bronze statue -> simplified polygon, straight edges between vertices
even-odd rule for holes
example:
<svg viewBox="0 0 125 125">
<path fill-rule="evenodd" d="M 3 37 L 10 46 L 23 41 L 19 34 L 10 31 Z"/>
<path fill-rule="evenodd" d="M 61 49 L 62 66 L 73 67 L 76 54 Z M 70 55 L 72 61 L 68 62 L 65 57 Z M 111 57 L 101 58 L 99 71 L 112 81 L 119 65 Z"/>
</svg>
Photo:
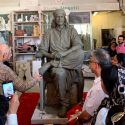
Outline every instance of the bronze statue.
<svg viewBox="0 0 125 125">
<path fill-rule="evenodd" d="M 77 79 L 78 71 L 81 71 L 81 69 L 83 61 L 84 54 L 83 49 L 83 45 L 79 37 L 77 32 L 73 27 L 69 26 L 67 22 L 65 17 L 66 15 L 65 11 L 61 9 L 56 9 L 53 14 L 54 18 L 50 29 L 45 33 L 44 38 L 40 46 L 40 51 L 42 55 L 42 56 L 46 56 L 49 60 L 49 62 L 42 66 L 40 72 L 43 75 L 46 70 L 51 69 L 48 71 L 50 71 L 54 79 L 54 84 L 55 82 L 56 86 L 58 89 L 60 97 L 61 108 L 58 114 L 61 117 L 65 117 L 66 112 L 70 105 L 70 99 L 66 97 L 71 94 L 70 93 L 71 87 L 73 82 Z"/>
</svg>

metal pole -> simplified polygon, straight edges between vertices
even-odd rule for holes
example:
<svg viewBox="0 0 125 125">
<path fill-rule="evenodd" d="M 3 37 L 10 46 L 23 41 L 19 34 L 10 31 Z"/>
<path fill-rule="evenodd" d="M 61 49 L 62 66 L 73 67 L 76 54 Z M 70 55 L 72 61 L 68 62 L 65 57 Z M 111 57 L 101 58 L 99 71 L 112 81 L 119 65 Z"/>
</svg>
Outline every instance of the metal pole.
<svg viewBox="0 0 125 125">
<path fill-rule="evenodd" d="M 40 110 L 44 110 L 45 98 L 45 89 L 44 88 L 45 84 L 43 80 L 43 78 L 41 78 L 40 83 Z"/>
</svg>

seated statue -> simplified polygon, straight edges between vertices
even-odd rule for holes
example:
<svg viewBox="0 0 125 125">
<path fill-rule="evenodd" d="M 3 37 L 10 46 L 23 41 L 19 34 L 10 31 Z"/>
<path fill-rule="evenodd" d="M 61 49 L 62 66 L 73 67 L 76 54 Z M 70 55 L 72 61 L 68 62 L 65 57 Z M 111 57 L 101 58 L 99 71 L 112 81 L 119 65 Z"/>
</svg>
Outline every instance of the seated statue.
<svg viewBox="0 0 125 125">
<path fill-rule="evenodd" d="M 81 71 L 81 69 L 83 62 L 84 54 L 83 49 L 83 45 L 80 38 L 79 37 L 77 32 L 73 27 L 69 26 L 67 22 L 65 17 L 66 15 L 65 11 L 61 9 L 56 9 L 53 14 L 54 18 L 52 22 L 51 29 L 48 30 L 45 34 L 40 46 L 39 51 L 40 52 L 42 56 L 47 57 L 48 60 L 47 63 L 42 66 L 39 73 L 43 75 L 43 78 L 45 78 L 46 71 L 49 71 L 49 73 L 53 79 L 54 83 L 52 83 L 56 85 L 56 88 L 54 89 L 58 90 L 60 99 L 61 108 L 58 114 L 58 116 L 63 117 L 65 117 L 67 111 L 70 105 L 70 99 L 67 97 L 70 96 L 70 92 L 73 82 L 78 81 L 78 75 Z"/>
</svg>

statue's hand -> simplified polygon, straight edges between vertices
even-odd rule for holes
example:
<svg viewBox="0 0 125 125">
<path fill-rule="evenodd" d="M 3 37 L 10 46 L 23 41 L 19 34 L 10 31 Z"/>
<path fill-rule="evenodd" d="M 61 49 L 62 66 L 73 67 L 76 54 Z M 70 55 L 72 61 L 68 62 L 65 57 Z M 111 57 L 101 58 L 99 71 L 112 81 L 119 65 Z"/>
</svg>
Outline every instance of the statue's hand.
<svg viewBox="0 0 125 125">
<path fill-rule="evenodd" d="M 53 59 L 56 58 L 55 55 L 55 53 L 52 53 L 50 57 Z"/>
<path fill-rule="evenodd" d="M 55 58 L 60 59 L 64 56 L 65 56 L 65 53 L 63 52 L 59 52 L 55 54 Z"/>
</svg>

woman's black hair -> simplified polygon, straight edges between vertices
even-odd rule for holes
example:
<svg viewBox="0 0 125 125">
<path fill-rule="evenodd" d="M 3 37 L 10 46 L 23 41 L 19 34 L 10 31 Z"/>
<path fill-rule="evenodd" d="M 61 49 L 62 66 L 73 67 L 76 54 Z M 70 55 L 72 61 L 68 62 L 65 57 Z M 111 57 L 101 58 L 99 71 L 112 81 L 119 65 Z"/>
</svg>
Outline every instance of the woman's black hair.
<svg viewBox="0 0 125 125">
<path fill-rule="evenodd" d="M 116 66 L 111 66 L 103 68 L 102 69 L 101 74 L 101 78 L 106 89 L 109 95 L 110 95 L 115 87 L 116 83 L 118 80 L 118 67 Z"/>
<path fill-rule="evenodd" d="M 105 108 L 109 109 L 109 111 L 106 122 L 106 125 L 113 125 L 113 123 L 111 121 L 111 117 L 116 113 L 121 111 L 124 112 L 125 104 L 125 99 L 124 95 L 120 94 L 119 95 L 118 89 L 119 81 L 119 77 L 118 73 L 119 71 L 119 67 L 114 65 L 107 67 L 103 67 L 101 71 L 101 78 L 106 89 L 109 95 L 109 98 L 104 98 L 101 103 L 101 104 L 98 109 L 92 121 L 92 125 L 95 125 L 95 123 L 97 115 L 101 108 L 105 107 Z M 125 114 L 124 117 L 116 123 L 114 124 L 117 125 L 125 125 Z"/>
<path fill-rule="evenodd" d="M 117 54 L 118 63 L 120 63 L 124 68 L 125 66 L 125 54 L 121 53 Z"/>
<path fill-rule="evenodd" d="M 6 121 L 6 115 L 8 111 L 9 107 L 9 103 L 6 97 L 2 95 L 0 95 L 0 125 L 5 125 Z"/>
<path fill-rule="evenodd" d="M 117 55 L 117 54 L 116 50 L 112 50 L 111 47 L 114 43 L 115 47 L 117 46 L 117 43 L 113 41 L 114 42 L 110 42 L 108 46 L 107 50 L 110 56 L 113 57 L 116 55 Z"/>
</svg>

